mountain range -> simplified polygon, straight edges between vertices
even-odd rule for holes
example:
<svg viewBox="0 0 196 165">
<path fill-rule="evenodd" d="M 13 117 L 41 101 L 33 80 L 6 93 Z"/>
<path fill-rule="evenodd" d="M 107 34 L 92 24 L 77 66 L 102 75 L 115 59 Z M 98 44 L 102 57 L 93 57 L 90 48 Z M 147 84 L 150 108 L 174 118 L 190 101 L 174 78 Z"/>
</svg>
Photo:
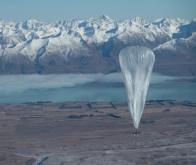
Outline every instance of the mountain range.
<svg viewBox="0 0 196 165">
<path fill-rule="evenodd" d="M 118 59 L 118 55 L 121 49 L 127 46 L 133 46 L 138 45 L 145 46 L 152 49 L 156 56 L 156 60 L 154 70 L 156 72 L 169 75 L 196 75 L 196 20 L 189 20 L 165 18 L 161 18 L 151 22 L 149 22 L 139 17 L 118 21 L 112 19 L 104 15 L 96 18 L 91 18 L 84 20 L 61 21 L 54 23 L 48 23 L 39 21 L 32 19 L 22 22 L 15 22 L 0 20 L 0 74 L 26 74 L 37 73 L 41 74 L 58 73 L 108 73 L 120 71 Z"/>
</svg>

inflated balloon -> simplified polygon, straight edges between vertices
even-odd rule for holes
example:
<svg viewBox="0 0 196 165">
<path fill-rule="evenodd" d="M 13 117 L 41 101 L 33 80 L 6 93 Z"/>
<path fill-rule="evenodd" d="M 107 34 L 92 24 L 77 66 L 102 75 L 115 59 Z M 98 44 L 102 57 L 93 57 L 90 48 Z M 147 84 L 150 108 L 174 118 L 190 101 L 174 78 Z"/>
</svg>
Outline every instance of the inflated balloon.
<svg viewBox="0 0 196 165">
<path fill-rule="evenodd" d="M 152 71 L 155 59 L 154 53 L 149 49 L 145 47 L 137 46 L 131 46 L 133 47 L 128 47 L 122 50 L 119 55 L 119 59 L 121 70 L 123 74 L 124 81 L 127 93 L 129 110 L 133 119 L 134 126 L 137 130 L 138 129 L 141 117 L 144 109 L 146 98 L 147 93 L 151 76 Z"/>
</svg>

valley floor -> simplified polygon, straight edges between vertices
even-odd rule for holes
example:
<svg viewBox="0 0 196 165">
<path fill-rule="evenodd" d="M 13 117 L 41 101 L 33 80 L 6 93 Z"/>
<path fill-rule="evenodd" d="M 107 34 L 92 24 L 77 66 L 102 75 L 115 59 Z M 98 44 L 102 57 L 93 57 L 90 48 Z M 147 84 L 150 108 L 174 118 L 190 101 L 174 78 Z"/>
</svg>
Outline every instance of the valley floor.
<svg viewBox="0 0 196 165">
<path fill-rule="evenodd" d="M 141 121 L 138 135 L 133 134 L 134 130 L 126 104 L 119 103 L 99 102 L 101 103 L 94 102 L 90 103 L 84 102 L 72 102 L 58 103 L 42 102 L 13 105 L 5 104 L 0 104 L 0 165 L 84 165 L 171 165 L 196 165 L 196 104 L 189 102 L 161 101 L 149 101 L 146 105 L 145 110 Z"/>
</svg>

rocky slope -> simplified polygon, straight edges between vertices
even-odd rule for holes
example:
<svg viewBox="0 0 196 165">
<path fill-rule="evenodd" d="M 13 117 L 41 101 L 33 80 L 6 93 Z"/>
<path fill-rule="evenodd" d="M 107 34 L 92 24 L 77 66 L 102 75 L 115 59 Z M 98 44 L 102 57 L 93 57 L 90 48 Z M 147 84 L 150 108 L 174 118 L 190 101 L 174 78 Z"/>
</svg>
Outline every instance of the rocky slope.
<svg viewBox="0 0 196 165">
<path fill-rule="evenodd" d="M 91 73 L 100 72 L 107 73 L 119 71 L 118 56 L 119 51 L 124 47 L 131 45 L 140 45 L 149 47 L 155 51 L 156 57 L 155 71 L 167 74 L 184 75 L 196 73 L 196 20 L 189 21 L 177 19 L 162 18 L 152 22 L 147 22 L 143 19 L 138 17 L 128 20 L 116 21 L 104 15 L 97 18 L 91 18 L 87 20 L 62 21 L 51 24 L 34 20 L 28 20 L 24 22 L 9 22 L 1 20 L 0 23 L 0 73 L 2 74 L 51 73 Z"/>
</svg>

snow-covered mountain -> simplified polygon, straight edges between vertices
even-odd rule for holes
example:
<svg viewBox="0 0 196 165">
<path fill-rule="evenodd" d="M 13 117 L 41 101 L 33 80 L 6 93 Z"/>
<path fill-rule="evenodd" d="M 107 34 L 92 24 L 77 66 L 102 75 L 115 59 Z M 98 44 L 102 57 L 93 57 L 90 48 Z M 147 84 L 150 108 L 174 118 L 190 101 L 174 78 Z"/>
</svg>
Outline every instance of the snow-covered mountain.
<svg viewBox="0 0 196 165">
<path fill-rule="evenodd" d="M 118 54 L 123 47 L 130 45 L 142 45 L 152 48 L 155 52 L 158 58 L 155 70 L 162 72 L 160 68 L 168 62 L 170 62 L 174 66 L 175 62 L 167 61 L 165 57 L 172 56 L 173 59 L 179 53 L 179 58 L 183 59 L 190 58 L 195 65 L 196 53 L 196 43 L 195 45 L 196 36 L 194 32 L 196 32 L 196 20 L 189 21 L 177 19 L 162 18 L 152 22 L 148 22 L 141 18 L 137 17 L 129 20 L 116 21 L 104 15 L 97 18 L 92 18 L 85 20 L 62 21 L 51 24 L 31 19 L 23 22 L 11 22 L 0 20 L 0 73 L 54 73 L 77 72 L 84 72 L 88 73 L 97 72 L 103 72 L 105 73 L 119 71 Z"/>
</svg>

